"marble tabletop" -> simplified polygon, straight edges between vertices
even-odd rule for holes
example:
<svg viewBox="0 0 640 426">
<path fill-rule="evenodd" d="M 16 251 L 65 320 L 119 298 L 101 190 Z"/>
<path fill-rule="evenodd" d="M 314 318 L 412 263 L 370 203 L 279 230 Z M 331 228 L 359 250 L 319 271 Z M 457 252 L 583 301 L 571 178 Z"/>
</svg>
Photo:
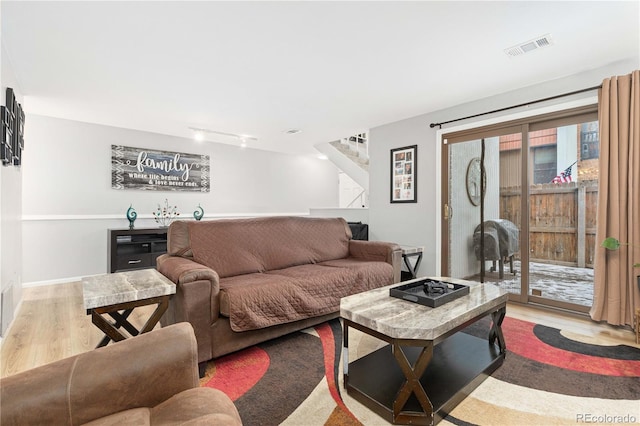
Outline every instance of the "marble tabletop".
<svg viewBox="0 0 640 426">
<path fill-rule="evenodd" d="M 86 277 L 82 279 L 84 306 L 85 309 L 89 309 L 99 307 L 151 298 L 166 295 L 175 294 L 176 289 L 175 284 L 155 269 L 144 269 L 140 270 L 122 272 Z"/>
<path fill-rule="evenodd" d="M 447 277 L 428 277 L 448 282 L 470 286 L 470 293 L 436 308 L 426 306 L 394 297 L 389 296 L 389 289 L 409 282 L 398 283 L 346 297 L 341 299 L 340 308 L 341 317 L 393 338 L 404 339 L 434 340 L 470 320 L 493 310 L 506 302 L 508 298 L 508 292 L 493 284 L 468 281 Z"/>
<path fill-rule="evenodd" d="M 400 245 L 401 250 L 403 255 L 416 254 L 421 253 L 425 250 L 423 246 L 412 246 Z"/>
</svg>

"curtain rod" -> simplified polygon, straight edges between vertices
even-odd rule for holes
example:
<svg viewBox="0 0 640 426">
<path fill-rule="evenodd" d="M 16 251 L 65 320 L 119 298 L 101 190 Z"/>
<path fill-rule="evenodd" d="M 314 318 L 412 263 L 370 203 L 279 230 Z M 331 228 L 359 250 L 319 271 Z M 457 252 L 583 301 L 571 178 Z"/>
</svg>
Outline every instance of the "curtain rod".
<svg viewBox="0 0 640 426">
<path fill-rule="evenodd" d="M 582 93 L 599 89 L 603 86 L 601 85 L 596 86 L 571 92 L 559 95 L 553 96 L 524 103 L 481 113 L 460 118 L 442 122 L 438 123 L 431 123 L 429 128 L 433 128 L 437 126 L 441 129 L 442 125 L 477 117 L 504 111 L 528 105 L 547 101 L 569 96 Z"/>
</svg>

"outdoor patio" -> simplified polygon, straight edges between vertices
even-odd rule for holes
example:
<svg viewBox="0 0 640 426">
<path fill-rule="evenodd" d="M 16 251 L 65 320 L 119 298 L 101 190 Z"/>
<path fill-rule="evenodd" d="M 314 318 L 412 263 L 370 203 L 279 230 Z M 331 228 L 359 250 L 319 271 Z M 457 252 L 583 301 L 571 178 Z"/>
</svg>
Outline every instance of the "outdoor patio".
<svg viewBox="0 0 640 426">
<path fill-rule="evenodd" d="M 552 264 L 530 263 L 530 292 L 539 290 L 542 297 L 578 304 L 584 306 L 591 307 L 593 302 L 593 291 L 594 273 L 593 269 L 563 266 Z M 501 280 L 497 271 L 493 272 L 487 272 L 485 276 L 485 282 L 492 282 L 512 293 L 520 293 L 520 274 L 521 270 L 519 261 L 514 261 L 514 268 L 515 274 L 510 274 L 508 263 L 504 268 L 504 278 Z M 472 278 L 479 281 L 479 275 Z"/>
</svg>

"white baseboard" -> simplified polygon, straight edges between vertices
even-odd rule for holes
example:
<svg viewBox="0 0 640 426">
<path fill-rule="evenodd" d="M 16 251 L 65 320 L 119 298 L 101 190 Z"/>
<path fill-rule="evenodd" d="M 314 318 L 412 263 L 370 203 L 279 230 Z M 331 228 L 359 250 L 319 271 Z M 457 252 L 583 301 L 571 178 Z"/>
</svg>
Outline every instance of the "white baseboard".
<svg viewBox="0 0 640 426">
<path fill-rule="evenodd" d="M 22 288 L 35 287 L 41 286 L 52 285 L 62 284 L 81 281 L 82 278 L 92 275 L 84 275 L 86 276 L 70 277 L 51 280 L 37 281 L 32 282 L 22 283 Z M 100 274 L 93 274 L 96 275 L 102 275 Z"/>
<path fill-rule="evenodd" d="M 1 348 L 3 342 L 4 342 L 6 336 L 10 334 L 12 327 L 15 323 L 15 319 L 21 308 L 23 303 L 23 299 L 21 298 L 15 308 L 13 314 L 13 316 L 8 325 L 6 329 L 4 334 L 0 337 L 0 346 Z"/>
</svg>

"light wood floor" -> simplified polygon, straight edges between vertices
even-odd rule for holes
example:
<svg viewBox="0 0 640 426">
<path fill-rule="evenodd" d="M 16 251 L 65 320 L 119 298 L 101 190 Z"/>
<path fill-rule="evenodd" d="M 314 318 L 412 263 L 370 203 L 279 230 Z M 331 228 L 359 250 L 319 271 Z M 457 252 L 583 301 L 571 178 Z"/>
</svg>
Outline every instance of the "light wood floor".
<svg viewBox="0 0 640 426">
<path fill-rule="evenodd" d="M 82 287 L 80 282 L 25 288 L 23 292 L 23 300 L 15 318 L 2 342 L 0 350 L 0 377 L 4 377 L 51 362 L 94 349 L 104 335 L 97 327 L 93 325 L 83 306 Z M 140 328 L 156 307 L 146 306 L 134 310 L 129 318 L 130 322 Z"/>
<path fill-rule="evenodd" d="M 7 376 L 70 356 L 92 350 L 104 335 L 92 323 L 83 306 L 81 283 L 74 283 L 26 288 L 23 293 L 23 300 L 16 317 L 1 344 L 0 355 L 0 377 Z M 611 345 L 625 344 L 637 347 L 634 333 L 629 329 L 615 327 L 596 323 L 587 318 L 573 315 L 515 304 L 509 304 L 507 311 L 508 316 L 561 329 L 585 336 L 595 343 Z M 135 326 L 141 326 L 146 320 L 155 307 L 151 306 L 135 309 L 129 318 Z"/>
</svg>

